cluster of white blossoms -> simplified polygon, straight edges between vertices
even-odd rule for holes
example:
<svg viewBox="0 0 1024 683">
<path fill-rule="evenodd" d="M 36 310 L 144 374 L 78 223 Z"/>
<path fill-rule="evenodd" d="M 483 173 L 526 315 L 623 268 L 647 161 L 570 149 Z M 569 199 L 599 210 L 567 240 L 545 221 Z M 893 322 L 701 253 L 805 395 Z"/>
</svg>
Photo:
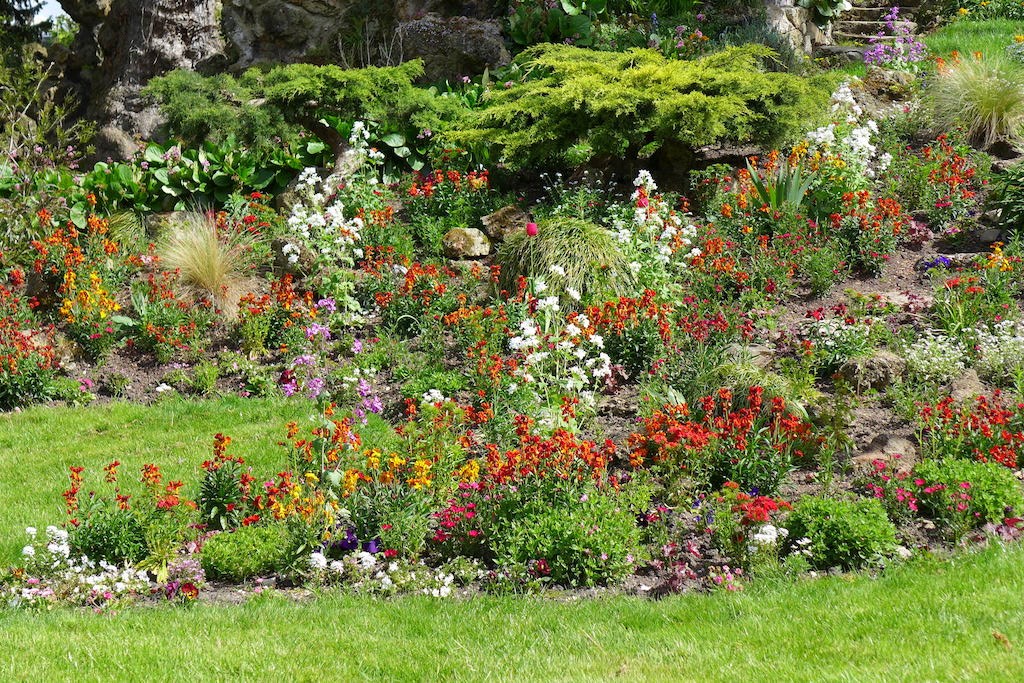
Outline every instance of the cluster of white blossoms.
<svg viewBox="0 0 1024 683">
<path fill-rule="evenodd" d="M 433 569 L 420 562 L 414 564 L 394 561 L 382 561 L 380 554 L 372 554 L 366 551 L 355 551 L 339 559 L 331 560 L 321 552 L 313 552 L 309 558 L 309 566 L 313 575 L 323 583 L 341 583 L 356 592 L 376 594 L 419 593 L 434 597 L 449 597 L 453 592 L 455 581 L 454 575 L 441 569 Z"/>
<path fill-rule="evenodd" d="M 810 320 L 805 323 L 803 333 L 804 337 L 812 342 L 818 355 L 830 362 L 840 363 L 852 358 L 866 354 L 872 348 L 871 335 L 871 325 L 867 319 L 850 321 L 837 316 L 815 320 Z"/>
<path fill-rule="evenodd" d="M 941 384 L 957 378 L 965 368 L 964 359 L 967 354 L 965 347 L 955 338 L 934 332 L 929 330 L 912 344 L 907 345 L 904 349 L 904 355 L 911 378 L 921 382 Z"/>
<path fill-rule="evenodd" d="M 657 192 L 657 186 L 648 170 L 641 170 L 634 181 L 635 189 L 631 197 L 634 204 L 633 224 L 630 230 L 622 221 L 615 224 L 615 234 L 620 242 L 631 243 L 643 252 L 646 245 L 654 244 L 655 259 L 665 265 L 673 264 L 685 267 L 689 261 L 701 254 L 701 250 L 693 245 L 697 235 L 697 227 L 686 220 L 684 216 L 672 208 Z M 639 262 L 630 264 L 635 273 L 643 266 Z"/>
<path fill-rule="evenodd" d="M 306 168 L 297 180 L 297 193 L 300 200 L 293 205 L 287 223 L 292 236 L 300 241 L 320 257 L 341 261 L 351 260 L 355 244 L 359 242 L 363 221 L 357 217 L 346 219 L 342 202 L 332 200 L 334 193 L 334 177 L 322 179 L 315 168 Z M 290 263 L 297 262 L 301 250 L 300 245 L 290 240 L 282 248 L 282 252 Z"/>
<path fill-rule="evenodd" d="M 147 572 L 129 567 L 120 567 L 104 561 L 96 562 L 84 556 L 72 556 L 68 532 L 55 526 L 49 526 L 45 531 L 45 538 L 39 539 L 37 530 L 30 526 L 26 530 L 31 542 L 23 548 L 22 554 L 26 564 L 25 578 L 6 587 L 6 599 L 11 606 L 34 606 L 59 602 L 76 605 L 97 605 L 121 598 L 149 594 L 150 582 Z"/>
<path fill-rule="evenodd" d="M 564 320 L 550 309 L 542 310 L 538 302 L 537 312 L 541 319 L 528 317 L 520 321 L 517 334 L 509 339 L 509 349 L 522 355 L 522 361 L 513 374 L 516 381 L 508 385 L 507 390 L 511 395 L 522 388 L 530 389 L 539 401 L 553 393 L 575 395 L 584 408 L 593 408 L 596 402 L 596 393 L 613 374 L 611 359 L 604 350 L 604 339 L 595 331 L 589 318 L 583 313 L 570 313 Z M 550 428 L 557 426 L 558 421 L 555 410 L 544 413 L 538 421 L 539 426 Z"/>
<path fill-rule="evenodd" d="M 833 94 L 831 100 L 831 112 L 842 119 L 839 124 L 834 122 L 809 132 L 805 136 L 810 148 L 829 151 L 834 147 L 838 147 L 843 159 L 853 165 L 855 169 L 870 178 L 886 170 L 892 161 L 892 155 L 887 152 L 876 158 L 878 148 L 872 141 L 879 133 L 877 122 L 872 119 L 863 120 L 864 110 L 857 102 L 848 82 L 843 82 Z"/>
<path fill-rule="evenodd" d="M 1024 322 L 1013 320 L 1003 320 L 989 327 L 981 327 L 974 330 L 978 359 L 975 367 L 982 378 L 1000 385 L 1009 384 L 1017 380 L 1018 376 L 1024 376 Z"/>
</svg>

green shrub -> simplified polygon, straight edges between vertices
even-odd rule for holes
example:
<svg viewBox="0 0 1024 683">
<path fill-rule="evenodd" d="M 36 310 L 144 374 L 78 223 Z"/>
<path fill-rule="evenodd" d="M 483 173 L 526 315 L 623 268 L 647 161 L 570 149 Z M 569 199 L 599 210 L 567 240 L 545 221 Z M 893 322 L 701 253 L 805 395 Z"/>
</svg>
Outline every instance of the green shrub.
<svg viewBox="0 0 1024 683">
<path fill-rule="evenodd" d="M 208 361 L 203 361 L 195 366 L 192 372 L 192 376 L 189 383 L 192 390 L 196 393 L 204 396 L 208 396 L 214 393 L 219 377 L 220 371 L 217 365 Z"/>
<path fill-rule="evenodd" d="M 941 461 L 928 460 L 914 467 L 914 477 L 924 481 L 924 485 L 918 487 L 918 505 L 921 512 L 936 519 L 953 522 L 958 518 L 966 518 L 972 526 L 980 526 L 986 522 L 999 523 L 1013 511 L 1019 513 L 1024 507 L 1020 485 L 1013 471 L 1003 465 L 956 458 L 948 458 Z"/>
<path fill-rule="evenodd" d="M 69 529 L 69 542 L 74 552 L 84 555 L 95 561 L 103 560 L 114 564 L 137 563 L 147 557 L 148 551 L 144 526 L 136 514 L 130 510 L 106 509 L 91 514 L 76 527 Z"/>
<path fill-rule="evenodd" d="M 205 543 L 202 550 L 202 566 L 208 578 L 240 582 L 256 577 L 268 575 L 283 567 L 289 558 L 291 551 L 287 529 L 282 526 L 251 526 L 238 528 L 232 532 L 218 534 Z"/>
<path fill-rule="evenodd" d="M 547 577 L 556 584 L 572 586 L 591 586 L 615 583 L 634 571 L 634 559 L 640 554 L 640 530 L 636 523 L 636 514 L 646 506 L 650 494 L 640 485 L 621 493 L 588 485 L 578 487 L 546 481 L 523 482 L 517 489 L 510 487 L 501 494 L 494 529 L 484 529 L 498 566 L 529 567 L 537 577 Z"/>
<path fill-rule="evenodd" d="M 775 54 L 763 45 L 729 49 L 694 61 L 669 60 L 654 50 L 636 49 L 623 53 L 597 52 L 565 45 L 542 44 L 524 51 L 515 62 L 530 73 L 524 81 L 510 88 L 492 90 L 483 108 L 468 115 L 466 127 L 447 136 L 450 142 L 469 149 L 481 144 L 494 145 L 505 162 L 515 168 L 598 158 L 633 158 L 649 156 L 668 144 L 691 149 L 718 142 L 756 142 L 767 146 L 809 129 L 822 117 L 835 80 L 831 75 L 807 79 L 791 75 L 767 73 L 762 64 Z"/>
<path fill-rule="evenodd" d="M 790 543 L 795 544 L 805 538 L 809 539 L 810 560 L 813 566 L 825 569 L 838 566 L 848 569 L 856 569 L 891 551 L 895 545 L 895 527 L 888 518 L 881 502 L 875 499 L 861 499 L 853 501 L 808 496 L 799 500 L 787 521 Z"/>
<path fill-rule="evenodd" d="M 532 237 L 524 231 L 517 231 L 508 237 L 497 254 L 497 262 L 501 267 L 501 288 L 515 293 L 519 277 L 543 279 L 555 293 L 567 293 L 571 288 L 582 295 L 588 292 L 623 294 L 628 292 L 634 280 L 627 258 L 620 249 L 612 233 L 603 227 L 587 221 L 566 217 L 556 217 L 539 224 L 538 234 Z M 553 267 L 564 269 L 564 275 L 557 275 L 552 271 Z"/>
<path fill-rule="evenodd" d="M 303 129 L 318 137 L 334 153 L 337 170 L 351 171 L 346 162 L 351 124 L 355 119 L 371 122 L 371 144 L 390 156 L 419 168 L 412 160 L 421 158 L 423 151 L 416 144 L 417 135 L 425 129 L 440 130 L 443 120 L 454 117 L 459 108 L 455 99 L 437 97 L 427 90 L 415 87 L 412 81 L 423 74 L 422 61 L 413 60 L 396 67 L 371 67 L 360 69 L 345 69 L 335 65 L 294 64 L 274 67 L 268 70 L 250 69 L 237 78 L 222 74 L 208 78 L 186 71 L 175 71 L 151 81 L 146 91 L 160 103 L 170 133 L 194 144 L 203 141 L 223 141 L 233 136 L 246 145 L 258 148 L 275 138 L 292 139 Z"/>
</svg>

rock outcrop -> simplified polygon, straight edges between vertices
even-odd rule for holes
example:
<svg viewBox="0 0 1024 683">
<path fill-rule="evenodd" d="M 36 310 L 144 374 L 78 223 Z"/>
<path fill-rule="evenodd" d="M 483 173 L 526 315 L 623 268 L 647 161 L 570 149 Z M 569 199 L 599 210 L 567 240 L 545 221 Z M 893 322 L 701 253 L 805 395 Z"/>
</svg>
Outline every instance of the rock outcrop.
<svg viewBox="0 0 1024 683">
<path fill-rule="evenodd" d="M 461 5 L 443 0 L 396 0 L 376 4 L 363 0 L 91 0 L 60 0 L 62 7 L 80 26 L 71 62 L 63 66 L 86 106 L 86 114 L 99 123 L 98 156 L 129 157 L 135 150 L 134 138 L 151 138 L 161 124 L 157 109 L 140 94 L 149 79 L 174 69 L 189 69 L 203 72 L 238 71 L 258 63 L 336 63 L 353 67 L 399 63 L 416 57 L 424 60 L 427 80 L 452 79 L 506 63 L 510 59 L 503 42 L 493 0 L 473 0 Z"/>
</svg>

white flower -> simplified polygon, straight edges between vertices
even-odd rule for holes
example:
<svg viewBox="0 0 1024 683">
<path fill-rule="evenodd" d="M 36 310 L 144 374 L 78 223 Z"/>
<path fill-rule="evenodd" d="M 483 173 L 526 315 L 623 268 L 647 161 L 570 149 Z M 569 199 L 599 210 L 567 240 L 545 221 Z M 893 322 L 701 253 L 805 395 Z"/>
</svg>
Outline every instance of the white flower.
<svg viewBox="0 0 1024 683">
<path fill-rule="evenodd" d="M 364 551 L 360 551 L 356 556 L 356 560 L 360 567 L 364 569 L 369 569 L 375 566 L 377 562 L 376 556 Z"/>
<path fill-rule="evenodd" d="M 575 337 L 581 334 L 581 329 L 574 324 L 570 323 L 566 326 L 565 333 L 572 337 Z"/>
<path fill-rule="evenodd" d="M 315 570 L 321 570 L 326 569 L 328 565 L 328 561 L 325 555 L 320 552 L 313 552 L 309 558 L 309 565 Z"/>
<path fill-rule="evenodd" d="M 604 341 L 602 336 L 595 333 L 589 337 L 590 342 L 599 348 L 604 348 Z"/>
<path fill-rule="evenodd" d="M 37 529 L 34 527 L 26 527 L 26 534 L 34 538 L 37 534 Z"/>
<path fill-rule="evenodd" d="M 34 557 L 36 553 L 35 547 L 31 545 L 26 545 L 22 551 L 22 555 L 26 557 Z"/>
<path fill-rule="evenodd" d="M 566 292 L 570 298 L 577 302 L 581 300 L 581 295 L 579 291 L 571 287 L 566 287 Z"/>
<path fill-rule="evenodd" d="M 550 267 L 550 272 L 557 276 L 564 277 L 566 274 L 566 272 L 562 266 L 556 264 Z"/>
<path fill-rule="evenodd" d="M 534 284 L 534 290 L 535 294 L 540 294 L 546 291 L 548 287 L 546 283 L 542 280 L 537 280 Z"/>
<path fill-rule="evenodd" d="M 431 389 L 422 395 L 422 403 L 427 404 L 432 404 L 445 402 L 447 399 L 442 392 L 437 389 Z"/>
<path fill-rule="evenodd" d="M 165 383 L 160 383 L 162 384 L 157 385 L 154 390 L 158 393 L 164 393 L 168 391 L 172 391 L 173 389 L 171 386 Z"/>
<path fill-rule="evenodd" d="M 558 311 L 560 308 L 557 295 L 543 298 L 538 301 L 537 308 L 538 311 L 550 310 L 551 311 Z"/>
</svg>

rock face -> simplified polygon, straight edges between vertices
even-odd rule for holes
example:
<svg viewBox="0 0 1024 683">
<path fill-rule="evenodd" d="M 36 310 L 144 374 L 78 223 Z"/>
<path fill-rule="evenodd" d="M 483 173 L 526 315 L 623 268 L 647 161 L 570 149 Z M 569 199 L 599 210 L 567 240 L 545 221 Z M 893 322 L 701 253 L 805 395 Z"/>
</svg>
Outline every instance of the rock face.
<svg viewBox="0 0 1024 683">
<path fill-rule="evenodd" d="M 766 18 L 768 26 L 790 42 L 794 49 L 810 54 L 815 46 L 831 44 L 833 42 L 831 34 L 831 25 L 821 28 L 816 25 L 813 20 L 813 12 L 809 9 L 798 6 L 794 0 L 766 0 Z"/>
<path fill-rule="evenodd" d="M 843 364 L 837 373 L 859 392 L 871 389 L 882 390 L 886 388 L 903 377 L 906 372 L 906 360 L 888 351 L 880 350 L 870 356 L 852 359 Z"/>
<path fill-rule="evenodd" d="M 406 59 L 420 58 L 424 60 L 425 79 L 435 80 L 479 73 L 485 68 L 508 63 L 511 58 L 505 47 L 497 21 L 483 21 L 467 17 L 456 17 L 446 18 L 433 13 L 423 17 L 401 23 L 397 32 L 401 40 L 403 54 Z"/>
<path fill-rule="evenodd" d="M 490 254 L 491 245 L 486 235 L 480 230 L 473 228 L 454 228 L 446 233 L 442 239 L 443 250 L 446 256 L 453 259 L 468 259 L 484 257 Z"/>
<path fill-rule="evenodd" d="M 151 137 L 160 123 L 158 111 L 141 97 L 140 90 L 153 77 L 175 68 L 200 69 L 226 66 L 224 41 L 219 26 L 221 4 L 220 0 L 78 0 L 61 0 L 62 7 L 81 27 L 74 51 L 81 55 L 83 72 L 89 74 L 87 89 L 90 95 L 87 114 L 100 122 L 99 152 L 121 157 L 135 151 L 129 141 L 132 136 Z"/>
<path fill-rule="evenodd" d="M 395 64 L 414 58 L 424 59 L 427 79 L 456 78 L 509 62 L 496 19 L 497 0 L 470 0 L 462 5 L 445 0 L 394 0 L 382 3 L 357 0 L 59 0 L 62 7 L 81 26 L 67 71 L 77 86 L 79 98 L 87 101 L 87 115 L 99 122 L 98 156 L 126 157 L 135 151 L 134 137 L 151 138 L 160 124 L 159 112 L 139 94 L 149 79 L 175 69 L 190 69 L 208 73 L 238 71 L 257 63 L 336 63 L 352 67 Z"/>
<path fill-rule="evenodd" d="M 517 206 L 509 205 L 481 218 L 483 230 L 490 239 L 495 242 L 503 242 L 511 234 L 524 231 L 530 220 L 530 216 Z"/>
</svg>

